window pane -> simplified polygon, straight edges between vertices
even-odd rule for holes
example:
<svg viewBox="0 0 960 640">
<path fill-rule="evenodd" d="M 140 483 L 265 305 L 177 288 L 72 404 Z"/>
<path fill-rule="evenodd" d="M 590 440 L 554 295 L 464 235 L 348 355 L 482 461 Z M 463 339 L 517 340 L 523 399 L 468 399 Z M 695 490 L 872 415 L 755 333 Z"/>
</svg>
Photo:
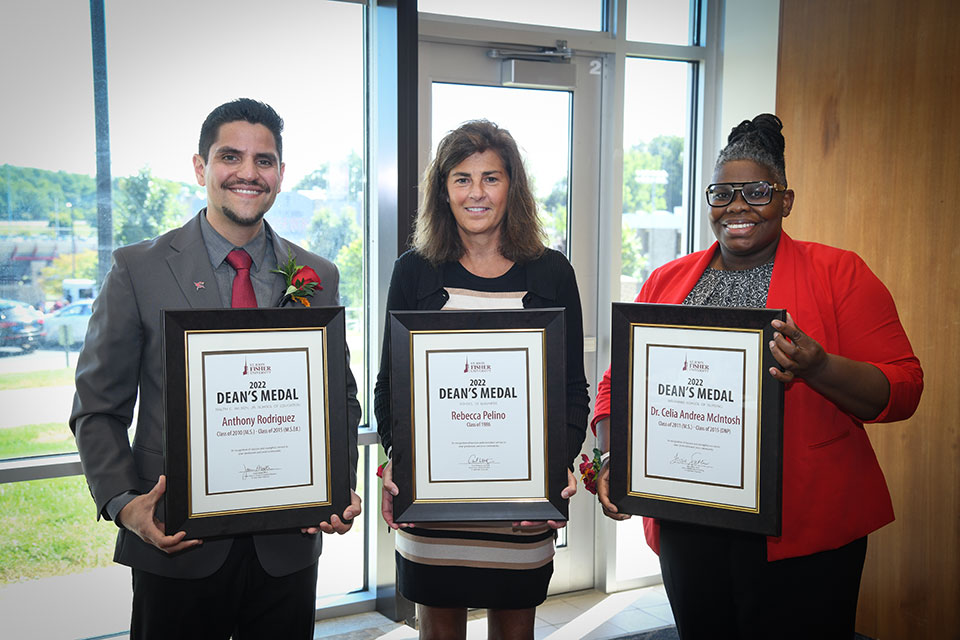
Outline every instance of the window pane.
<svg viewBox="0 0 960 640">
<path fill-rule="evenodd" d="M 632 301 L 651 271 L 686 252 L 689 209 L 687 180 L 689 156 L 690 78 L 693 71 L 692 63 L 631 58 L 626 61 L 625 80 L 624 167 L 620 301 Z"/>
<path fill-rule="evenodd" d="M 58 369 L 52 369 L 31 374 L 0 374 L 0 397 L 7 408 L 0 415 L 0 459 L 4 459 L 75 452 L 76 448 L 74 437 L 67 424 L 73 398 L 73 367 Z M 23 380 L 23 384 L 36 384 L 36 387 L 22 387 L 18 384 L 10 385 L 11 378 Z"/>
<path fill-rule="evenodd" d="M 433 153 L 444 135 L 466 121 L 473 119 L 486 119 L 509 131 L 516 141 L 524 160 L 531 186 L 538 203 L 541 219 L 548 236 L 548 246 L 567 253 L 567 220 L 570 120 L 570 93 L 562 91 L 435 83 L 432 88 L 432 147 Z"/>
<path fill-rule="evenodd" d="M 628 40 L 667 44 L 685 45 L 697 43 L 691 42 L 691 6 L 696 0 L 627 0 L 626 35 Z"/>
<path fill-rule="evenodd" d="M 282 152 L 285 169 L 282 187 L 266 219 L 280 235 L 335 262 L 341 270 L 340 301 L 347 309 L 347 330 L 354 376 L 363 381 L 363 348 L 364 114 L 364 7 L 356 3 L 296 1 L 273 5 L 269 22 L 249 18 L 262 13 L 262 4 L 249 0 L 198 3 L 180 0 L 159 4 L 145 0 L 106 0 L 112 171 L 114 179 L 114 225 L 116 245 L 137 241 L 182 224 L 205 205 L 205 191 L 197 184 L 192 163 L 201 123 L 212 108 L 240 96 L 257 98 L 273 106 L 285 121 Z M 228 33 L 231 44 L 227 49 L 211 43 Z M 183 46 L 183 42 L 204 43 L 199 59 L 196 48 Z"/>
<path fill-rule="evenodd" d="M 644 541 L 643 518 L 634 518 L 616 523 L 616 557 L 615 580 L 624 581 L 654 576 L 660 573 L 659 558 Z"/>
<path fill-rule="evenodd" d="M 31 353 L 7 352 L 0 355 L 0 406 L 5 407 L 0 413 L 0 460 L 76 452 L 75 438 L 67 425 L 73 402 L 75 370 L 78 352 L 90 315 L 91 300 L 83 299 L 44 316 L 49 331 L 47 337 L 68 336 L 69 344 L 57 345 L 53 342 Z M 131 427 L 129 434 L 132 438 L 135 427 Z"/>
<path fill-rule="evenodd" d="M 519 2 L 512 0 L 487 0 L 481 3 L 474 0 L 419 0 L 418 7 L 420 12 L 511 22 L 534 25 L 599 31 L 603 29 L 602 22 L 602 12 L 603 0 L 526 0 Z"/>
<path fill-rule="evenodd" d="M 347 315 L 347 337 L 353 371 L 363 399 L 364 329 L 363 281 L 364 213 L 364 16 L 362 4 L 301 1 L 275 4 L 268 22 L 249 19 L 262 13 L 263 4 L 250 0 L 197 3 L 180 0 L 159 4 L 145 0 L 107 0 L 107 31 L 113 173 L 119 187 L 114 195 L 114 215 L 122 221 L 127 212 L 144 209 L 129 193 L 144 193 L 140 184 L 149 179 L 151 192 L 167 191 L 166 205 L 156 210 L 156 227 L 176 228 L 205 205 L 205 190 L 197 185 L 191 160 L 203 119 L 213 107 L 240 96 L 257 98 L 273 106 L 285 121 L 282 152 L 285 169 L 281 191 L 265 218 L 278 234 L 336 263 L 340 270 L 339 293 Z M 336 579 L 318 583 L 318 595 L 340 594 L 364 587 L 363 523 L 360 517 L 349 536 L 325 536 L 321 575 L 337 575 Z M 209 43 L 227 32 L 231 43 L 226 49 L 214 47 L 201 57 L 203 73 L 197 73 L 197 49 L 183 46 L 182 42 Z M 140 239 L 117 237 L 117 244 Z"/>
<path fill-rule="evenodd" d="M 89 3 L 64 3 L 54 0 L 5 5 L 0 27 L 0 56 L 8 62 L 0 66 L 0 82 L 7 89 L 0 107 L 0 281 L 0 410 L 0 459 L 76 451 L 72 436 L 66 424 L 71 406 L 75 353 L 43 349 L 47 340 L 56 348 L 59 332 L 47 333 L 46 320 L 39 310 L 45 310 L 64 295 L 63 280 L 84 267 L 90 255 L 95 256 L 96 240 L 87 221 L 95 216 L 95 147 Z M 63 318 L 63 325 L 82 325 L 84 317 Z M 45 288 L 45 271 L 57 273 Z M 82 256 L 78 264 L 72 262 L 73 253 Z M 88 496 L 83 505 L 92 511 Z"/>
<path fill-rule="evenodd" d="M 366 519 L 362 516 L 356 518 L 350 531 L 343 535 L 323 535 L 323 547 L 319 562 L 317 590 L 319 608 L 328 603 L 332 604 L 343 594 L 361 590 L 365 587 L 364 547 L 366 537 Z M 366 457 L 361 449 L 357 470 L 358 484 L 356 491 L 359 496 L 364 496 L 367 474 Z M 369 514 L 373 519 L 374 525 L 380 524 L 379 513 L 374 509 Z M 366 502 L 363 506 L 365 514 L 369 507 Z M 376 505 L 376 497 L 372 497 L 374 508 Z M 380 490 L 377 485 L 374 490 Z"/>
<path fill-rule="evenodd" d="M 112 559 L 117 529 L 113 522 L 97 521 L 86 484 L 82 477 L 73 477 L 0 484 L 0 549 L 0 617 L 3 621 L 4 638 L 84 638 L 97 637 L 129 629 L 131 593 L 129 568 L 113 564 Z"/>
<path fill-rule="evenodd" d="M 52 267 L 60 279 L 72 276 L 70 254 L 78 251 L 85 258 L 97 248 L 88 223 L 95 215 L 95 145 L 89 3 L 65 3 L 54 0 L 39 0 L 26 3 L 6 3 L 0 23 L 0 57 L 7 62 L 0 66 L 0 82 L 5 89 L 0 109 L 0 246 L 0 299 L 20 300 L 41 310 L 63 295 L 62 286 L 43 287 L 43 270 Z M 36 347 L 36 339 L 28 340 L 22 327 L 3 326 L 0 330 L 0 349 L 7 355 Z M 73 269 L 83 271 L 83 260 Z"/>
<path fill-rule="evenodd" d="M 175 0 L 160 5 L 142 0 L 105 0 L 114 246 L 147 238 L 182 224 L 204 206 L 204 190 L 197 185 L 192 166 L 201 122 L 214 106 L 243 95 L 270 102 L 286 120 L 283 151 L 286 168 L 282 191 L 267 218 L 280 234 L 337 262 L 341 273 L 340 294 L 347 311 L 347 330 L 354 374 L 363 387 L 363 244 L 365 217 L 363 161 L 365 128 L 364 9 L 363 4 L 291 0 L 271 8 L 270 21 L 249 18 L 262 14 L 262 6 L 249 0 L 197 3 Z M 90 314 L 63 303 L 91 298 L 97 272 L 96 155 L 89 4 L 41 0 L 7 7 L 0 25 L 0 54 L 18 63 L 1 66 L 0 77 L 12 98 L 2 103 L 0 162 L 0 298 L 17 298 L 40 308 L 64 307 L 61 313 L 44 317 L 49 345 L 26 355 L 21 347 L 0 348 L 0 459 L 76 450 L 68 428 L 77 346 Z M 92 637 L 127 629 L 129 622 L 130 570 L 112 564 L 116 525 L 98 520 L 83 477 L 0 484 L 0 515 L 6 532 L 28 532 L 8 539 L 0 554 L 0 616 L 8 633 L 11 620 L 29 625 L 18 637 Z M 351 535 L 326 547 L 348 567 L 334 584 L 342 591 L 364 585 L 363 523 L 358 520 Z M 90 527 L 100 527 L 97 548 L 66 535 L 56 541 L 45 522 L 90 537 Z M 103 573 L 120 571 L 121 579 L 103 578 Z M 79 622 L 103 622 L 90 630 Z M 88 593 L 93 603 L 75 596 Z M 49 615 L 54 601 L 58 616 Z"/>
</svg>

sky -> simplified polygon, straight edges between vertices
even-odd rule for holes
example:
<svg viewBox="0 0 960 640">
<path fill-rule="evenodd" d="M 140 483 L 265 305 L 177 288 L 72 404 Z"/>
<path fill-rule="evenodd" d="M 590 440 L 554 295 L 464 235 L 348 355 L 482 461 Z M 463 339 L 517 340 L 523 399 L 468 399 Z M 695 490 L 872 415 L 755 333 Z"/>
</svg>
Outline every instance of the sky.
<svg viewBox="0 0 960 640">
<path fill-rule="evenodd" d="M 274 106 L 286 122 L 284 135 L 285 187 L 289 187 L 325 162 L 345 157 L 351 151 L 363 152 L 362 5 L 352 3 L 283 0 L 271 4 L 266 13 L 262 2 L 243 0 L 221 3 L 180 0 L 105 0 L 112 175 L 129 176 L 148 166 L 156 176 L 194 184 L 192 161 L 201 122 L 214 106 L 240 96 L 258 97 Z M 95 175 L 95 149 L 89 4 L 86 0 L 1 0 L 4 19 L 0 25 L 0 79 L 7 99 L 0 102 L 0 163 Z M 519 89 L 474 89 L 487 92 L 484 101 L 462 110 L 455 85 L 435 88 L 435 119 L 433 130 L 442 133 L 468 118 L 485 117 L 510 129 L 527 155 L 527 163 L 542 173 L 537 186 L 546 191 L 566 172 L 565 139 L 556 132 L 569 130 L 568 97 L 562 92 Z M 663 133 L 681 135 L 685 132 L 686 69 L 683 63 L 628 60 L 624 145 L 628 146 Z M 480 16 L 477 8 L 501 17 L 507 12 L 519 21 L 549 17 L 552 23 L 598 29 L 600 0 L 492 0 L 482 3 L 447 0 L 421 0 L 421 11 L 441 6 L 448 11 Z M 628 0 L 629 6 L 656 16 L 655 21 L 628 20 L 628 33 L 669 24 L 682 25 L 671 30 L 661 26 L 657 32 L 668 39 L 684 38 L 688 0 Z"/>
<path fill-rule="evenodd" d="M 570 100 L 569 92 L 435 83 L 433 87 L 432 114 L 432 157 L 441 138 L 464 121 L 475 118 L 479 112 L 487 119 L 508 130 L 517 142 L 530 174 L 536 176 L 537 194 L 543 196 L 549 194 L 556 182 L 567 175 L 569 160 L 568 148 Z"/>
<path fill-rule="evenodd" d="M 286 184 L 292 184 L 330 158 L 338 158 L 363 148 L 362 7 L 358 4 L 293 0 L 272 3 L 266 15 L 262 1 L 231 0 L 228 11 L 220 3 L 179 0 L 105 0 L 112 170 L 114 176 L 130 175 L 147 165 L 160 177 L 194 183 L 192 160 L 203 119 L 217 105 L 241 96 L 259 98 L 272 105 L 285 120 L 283 157 L 287 167 Z M 3 19 L 0 23 L 0 77 L 6 98 L 0 105 L 0 163 L 95 175 L 95 145 L 89 5 L 86 0 L 3 0 Z M 282 39 L 273 35 L 278 27 L 285 33 Z"/>
<path fill-rule="evenodd" d="M 503 20 L 509 15 L 512 22 L 602 31 L 602 9 L 604 0 L 486 0 L 418 0 L 419 11 L 495 20 Z M 655 42 L 670 44 L 687 44 L 689 33 L 688 26 L 691 0 L 627 0 L 627 38 L 631 40 Z"/>
<path fill-rule="evenodd" d="M 432 145 L 433 151 L 444 134 L 466 120 L 481 116 L 509 130 L 517 142 L 531 174 L 535 176 L 538 195 L 546 196 L 557 182 L 567 174 L 569 164 L 570 92 L 560 91 L 434 83 L 432 99 Z M 687 126 L 687 89 L 689 65 L 681 62 L 631 59 L 626 62 L 624 139 L 626 147 L 662 135 L 684 136 Z"/>
</svg>

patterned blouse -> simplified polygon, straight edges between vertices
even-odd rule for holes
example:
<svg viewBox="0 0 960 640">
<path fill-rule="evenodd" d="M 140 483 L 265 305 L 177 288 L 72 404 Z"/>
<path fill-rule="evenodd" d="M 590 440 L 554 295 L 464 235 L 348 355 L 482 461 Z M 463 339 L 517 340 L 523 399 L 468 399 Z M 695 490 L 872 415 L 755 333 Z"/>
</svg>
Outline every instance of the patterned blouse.
<svg viewBox="0 0 960 640">
<path fill-rule="evenodd" d="M 761 308 L 765 307 L 774 264 L 772 260 L 764 264 L 747 270 L 722 270 L 707 268 L 703 273 L 695 286 L 683 301 L 683 305 L 727 307 L 742 307 Z"/>
</svg>

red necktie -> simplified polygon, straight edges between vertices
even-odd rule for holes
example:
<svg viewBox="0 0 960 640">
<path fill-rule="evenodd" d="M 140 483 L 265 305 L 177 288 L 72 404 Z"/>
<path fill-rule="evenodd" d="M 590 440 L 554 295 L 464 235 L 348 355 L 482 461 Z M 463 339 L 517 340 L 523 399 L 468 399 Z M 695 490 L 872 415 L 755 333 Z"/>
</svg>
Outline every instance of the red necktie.
<svg viewBox="0 0 960 640">
<path fill-rule="evenodd" d="M 250 275 L 250 267 L 253 260 L 244 249 L 234 249 L 226 257 L 227 262 L 237 271 L 233 281 L 231 307 L 236 308 L 253 308 L 258 307 Z"/>
</svg>

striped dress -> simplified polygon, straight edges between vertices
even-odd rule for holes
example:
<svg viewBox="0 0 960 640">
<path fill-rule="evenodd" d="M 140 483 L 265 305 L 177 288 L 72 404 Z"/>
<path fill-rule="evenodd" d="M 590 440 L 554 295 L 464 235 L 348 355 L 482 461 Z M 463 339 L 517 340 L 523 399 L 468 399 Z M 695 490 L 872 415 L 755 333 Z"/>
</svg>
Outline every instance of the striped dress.
<svg viewBox="0 0 960 640">
<path fill-rule="evenodd" d="M 424 524 L 397 532 L 396 549 L 399 591 L 409 600 L 428 606 L 515 609 L 535 607 L 544 601 L 553 569 L 555 532 L 546 525 L 521 529 L 498 523 L 487 525 L 480 523 Z M 443 270 L 444 287 L 450 296 L 443 309 L 521 309 L 526 280 L 524 265 L 515 265 L 505 274 L 496 278 L 481 278 L 470 273 L 458 263 L 448 263 Z"/>
</svg>

